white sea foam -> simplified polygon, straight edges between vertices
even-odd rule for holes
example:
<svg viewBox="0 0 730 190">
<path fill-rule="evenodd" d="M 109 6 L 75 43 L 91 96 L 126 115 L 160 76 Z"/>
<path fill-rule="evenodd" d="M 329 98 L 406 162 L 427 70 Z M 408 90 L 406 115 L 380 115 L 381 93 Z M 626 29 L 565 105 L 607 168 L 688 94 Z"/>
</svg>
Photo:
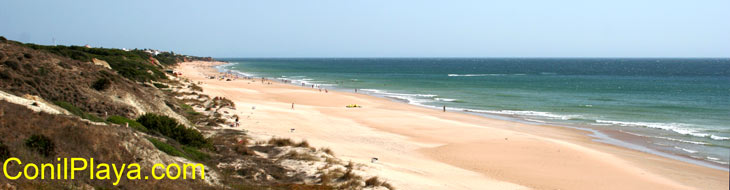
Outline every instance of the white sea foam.
<svg viewBox="0 0 730 190">
<path fill-rule="evenodd" d="M 700 132 L 702 131 L 697 128 L 693 128 L 691 124 L 677 123 L 665 123 L 643 122 L 626 122 L 620 121 L 600 120 L 596 120 L 596 122 L 601 123 L 613 124 L 615 125 L 637 127 L 642 127 L 658 129 L 666 130 L 675 132 L 684 135 L 688 135 L 698 137 L 705 137 L 710 138 L 716 140 L 730 140 L 730 138 L 726 137 L 709 134 Z"/>
<path fill-rule="evenodd" d="M 309 78 L 306 78 L 306 76 L 291 76 L 289 77 L 283 76 L 276 79 L 281 80 L 286 80 L 290 81 L 291 84 L 298 85 L 304 84 L 305 86 L 309 86 L 313 85 L 321 87 L 328 86 L 338 86 L 335 84 L 330 84 L 325 82 L 327 81 L 320 81 Z"/>
<path fill-rule="evenodd" d="M 706 159 L 713 162 L 721 164 L 726 165 L 730 164 L 730 163 L 722 161 L 721 160 L 720 158 L 711 157 L 707 156 Z"/>
<path fill-rule="evenodd" d="M 527 74 L 523 74 L 519 73 L 521 74 L 449 74 L 446 76 L 453 77 L 471 77 L 488 76 L 499 76 L 514 75 L 518 76 L 525 75 Z"/>
<path fill-rule="evenodd" d="M 680 147 L 676 146 L 673 147 L 676 149 L 677 149 L 693 154 L 699 152 L 694 150 L 693 150 Z"/>
<path fill-rule="evenodd" d="M 499 114 L 504 115 L 525 116 L 529 116 L 538 117 L 556 120 L 567 120 L 577 118 L 581 117 L 578 115 L 560 115 L 548 112 L 532 111 L 527 111 L 505 110 L 495 111 L 487 110 L 466 109 L 463 111 L 482 113 Z"/>
<path fill-rule="evenodd" d="M 433 102 L 432 98 L 437 97 L 437 95 L 431 94 L 417 94 L 397 93 L 389 92 L 384 90 L 374 89 L 358 89 L 359 91 L 363 91 L 374 95 L 386 97 L 404 101 L 410 104 L 429 107 L 433 107 L 435 106 L 431 106 L 424 104 L 428 102 Z"/>
<path fill-rule="evenodd" d="M 730 137 L 726 137 L 713 135 L 710 135 L 710 139 L 711 138 L 715 140 L 730 140 Z"/>
<path fill-rule="evenodd" d="M 622 132 L 633 135 L 643 137 L 661 139 L 666 140 L 679 142 L 686 143 L 701 145 L 708 145 L 709 143 L 694 141 L 685 140 L 659 136 L 644 135 L 640 134 L 623 131 Z"/>
<path fill-rule="evenodd" d="M 453 102 L 458 101 L 458 99 L 442 98 L 433 98 L 438 101 Z"/>
</svg>

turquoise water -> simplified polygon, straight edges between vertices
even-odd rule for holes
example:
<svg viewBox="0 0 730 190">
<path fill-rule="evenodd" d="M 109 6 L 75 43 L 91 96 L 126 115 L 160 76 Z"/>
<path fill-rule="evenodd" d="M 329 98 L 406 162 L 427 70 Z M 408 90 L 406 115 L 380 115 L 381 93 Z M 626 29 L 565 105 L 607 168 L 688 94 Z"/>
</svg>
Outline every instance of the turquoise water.
<svg viewBox="0 0 730 190">
<path fill-rule="evenodd" d="M 322 88 L 346 90 L 359 89 L 359 93 L 365 93 L 423 106 L 438 108 L 445 105 L 450 110 L 503 116 L 531 122 L 616 130 L 628 136 L 640 137 L 641 142 L 633 142 L 658 150 L 727 166 L 730 159 L 730 59 L 537 59 L 489 58 L 482 59 L 454 58 L 313 58 L 309 59 L 222 59 L 231 63 L 225 68 L 243 75 L 289 80 L 296 85 L 317 85 Z"/>
</svg>

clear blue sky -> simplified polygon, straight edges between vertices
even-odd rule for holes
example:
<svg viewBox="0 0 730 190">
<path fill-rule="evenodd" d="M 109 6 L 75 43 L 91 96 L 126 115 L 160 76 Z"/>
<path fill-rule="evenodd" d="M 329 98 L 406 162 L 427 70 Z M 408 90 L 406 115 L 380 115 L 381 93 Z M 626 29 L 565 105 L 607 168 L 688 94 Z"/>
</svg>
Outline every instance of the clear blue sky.
<svg viewBox="0 0 730 190">
<path fill-rule="evenodd" d="M 617 0 L 595 1 L 564 0 L 546 1 L 489 1 L 367 0 L 357 1 L 335 0 L 328 1 L 276 0 L 246 1 L 224 0 L 197 1 L 79 0 L 1 0 L 0 5 L 0 34 L 9 39 L 41 44 L 52 44 L 52 38 L 65 45 L 85 45 L 120 48 L 150 48 L 202 56 L 225 57 L 730 57 L 730 0 Z"/>
</svg>

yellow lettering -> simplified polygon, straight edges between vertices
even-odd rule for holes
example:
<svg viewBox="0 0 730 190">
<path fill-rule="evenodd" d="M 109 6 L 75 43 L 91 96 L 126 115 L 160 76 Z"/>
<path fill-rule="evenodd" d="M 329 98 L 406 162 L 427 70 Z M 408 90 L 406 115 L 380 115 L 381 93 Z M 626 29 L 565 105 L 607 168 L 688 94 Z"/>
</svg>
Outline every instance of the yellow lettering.
<svg viewBox="0 0 730 190">
<path fill-rule="evenodd" d="M 39 171 L 37 165 L 32 163 L 28 163 L 24 168 L 24 174 L 25 178 L 31 180 L 35 179 L 39 175 Z M 32 167 L 34 168 L 33 176 L 29 176 L 28 173 L 28 168 L 29 168 Z"/>
<path fill-rule="evenodd" d="M 159 180 L 164 178 L 164 175 L 158 176 L 156 175 L 156 171 L 155 173 L 157 167 L 163 168 L 164 170 L 164 165 L 162 164 L 154 164 L 152 168 L 152 174 L 153 178 Z"/>
<path fill-rule="evenodd" d="M 183 179 L 187 179 L 186 177 L 187 172 L 187 168 L 189 167 L 193 170 L 191 171 L 192 175 L 192 179 L 196 179 L 196 167 L 200 167 L 201 174 L 201 178 L 204 179 L 205 179 L 204 172 L 204 165 L 199 163 L 195 164 L 191 164 L 185 163 L 183 167 L 183 172 L 184 174 Z"/>
<path fill-rule="evenodd" d="M 42 164 L 41 166 L 41 170 L 42 176 L 41 174 L 41 179 L 45 179 L 45 175 L 46 171 L 45 170 L 46 168 L 50 168 L 51 179 L 54 179 L 55 173 L 54 174 L 55 169 L 54 171 L 54 166 L 52 164 L 48 164 L 49 163 L 45 164 Z"/>
<path fill-rule="evenodd" d="M 89 172 L 90 176 L 90 180 L 91 178 L 93 181 L 94 177 L 94 159 L 92 158 L 90 158 L 90 166 L 89 164 L 90 174 Z"/>
<path fill-rule="evenodd" d="M 166 174 L 168 178 L 173 180 L 178 179 L 181 173 L 181 171 L 179 165 L 173 163 L 173 164 L 168 165 L 166 169 Z M 176 169 L 176 175 L 174 176 L 173 177 L 170 173 L 170 168 L 174 166 Z"/>
<path fill-rule="evenodd" d="M 120 170 L 117 170 L 117 168 L 115 164 L 112 164 L 112 167 L 114 171 L 116 177 L 116 181 L 113 184 L 113 186 L 119 185 L 118 184 L 123 176 L 122 174 L 125 168 L 126 164 L 123 164 L 120 168 Z"/>
<path fill-rule="evenodd" d="M 81 171 L 87 168 L 87 163 L 86 159 L 80 158 L 71 158 L 71 179 L 75 179 L 75 172 L 77 171 Z M 79 168 L 76 167 L 76 161 L 82 161 L 83 165 L 83 167 Z"/>
<path fill-rule="evenodd" d="M 135 163 L 131 163 L 133 164 L 128 165 L 128 170 L 129 170 L 127 174 L 127 178 L 131 180 L 137 179 L 141 179 L 140 173 L 141 173 L 139 164 Z M 134 176 L 132 176 L 132 173 L 136 173 L 136 175 Z M 135 167 L 137 169 L 131 169 L 131 167 Z"/>
<path fill-rule="evenodd" d="M 109 172 L 109 165 L 105 163 L 104 163 L 97 165 L 97 169 L 103 167 L 105 168 L 101 170 L 96 173 L 96 177 L 101 180 L 104 179 L 110 179 Z M 102 176 L 99 174 L 103 173 L 106 174 Z"/>
<path fill-rule="evenodd" d="M 15 161 L 19 164 L 23 164 L 22 163 L 18 158 L 13 157 L 6 160 L 5 161 L 3 165 L 3 172 L 6 178 L 11 179 L 9 180 L 14 180 L 20 178 L 22 172 L 18 172 L 18 174 L 14 176 L 10 176 L 8 173 L 7 168 L 8 170 L 8 163 L 11 161 Z"/>
</svg>

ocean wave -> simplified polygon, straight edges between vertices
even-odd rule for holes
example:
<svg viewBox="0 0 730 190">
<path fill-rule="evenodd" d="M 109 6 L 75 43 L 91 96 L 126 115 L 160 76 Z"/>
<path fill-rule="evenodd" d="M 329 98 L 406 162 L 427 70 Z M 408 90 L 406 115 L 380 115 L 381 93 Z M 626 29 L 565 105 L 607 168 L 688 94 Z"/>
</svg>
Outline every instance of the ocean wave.
<svg viewBox="0 0 730 190">
<path fill-rule="evenodd" d="M 698 152 L 699 151 L 684 148 L 676 146 L 673 147 L 676 149 L 677 149 L 693 154 Z"/>
<path fill-rule="evenodd" d="M 335 84 L 326 83 L 326 81 L 320 81 L 309 78 L 306 78 L 306 76 L 291 76 L 289 77 L 285 76 L 281 76 L 283 77 L 275 78 L 282 81 L 286 80 L 290 83 L 295 85 L 299 85 L 304 84 L 305 86 L 309 86 L 313 85 L 321 87 L 326 86 L 338 86 Z"/>
<path fill-rule="evenodd" d="M 678 123 L 665 123 L 643 122 L 625 122 L 621 121 L 599 120 L 595 121 L 599 123 L 604 123 L 618 125 L 623 126 L 638 127 L 642 127 L 658 129 L 670 131 L 680 134 L 684 135 L 688 135 L 698 137 L 710 138 L 714 140 L 730 140 L 730 138 L 721 136 L 714 135 L 712 134 L 702 133 L 700 129 L 694 128 L 690 124 Z"/>
<path fill-rule="evenodd" d="M 569 120 L 571 119 L 580 118 L 580 115 L 560 115 L 548 112 L 532 111 L 526 111 L 506 110 L 494 111 L 488 110 L 466 109 L 463 111 L 472 112 L 482 113 L 497 114 L 505 115 L 524 116 L 529 116 L 546 118 L 556 120 Z"/>
<path fill-rule="evenodd" d="M 721 159 L 713 157 L 711 157 L 707 156 L 706 159 L 713 162 L 721 164 L 726 165 L 730 164 L 730 163 L 722 161 L 721 160 Z"/>
<path fill-rule="evenodd" d="M 247 73 L 236 70 L 226 70 L 229 71 L 235 74 L 240 75 L 247 77 L 253 77 L 256 75 L 249 73 Z"/>
<path fill-rule="evenodd" d="M 433 98 L 437 97 L 439 95 L 429 94 L 417 94 L 397 93 L 389 92 L 384 90 L 374 89 L 357 89 L 360 91 L 368 92 L 368 93 L 376 95 L 395 99 L 399 100 L 404 101 L 407 103 L 421 106 L 432 107 L 434 107 L 424 104 L 428 102 L 433 102 Z"/>
<path fill-rule="evenodd" d="M 710 135 L 710 138 L 716 140 L 730 140 L 730 137 L 726 137 L 713 135 Z"/>
<path fill-rule="evenodd" d="M 659 136 L 644 135 L 630 132 L 622 131 L 622 132 L 633 135 L 643 137 L 661 139 L 666 140 L 679 142 L 686 143 L 701 145 L 710 145 L 709 143 L 694 141 L 679 139 L 672 138 Z"/>
<path fill-rule="evenodd" d="M 517 74 L 449 74 L 446 76 L 453 77 L 471 77 L 488 76 L 500 76 L 513 75 L 518 76 L 527 75 L 525 74 L 519 73 Z"/>
<path fill-rule="evenodd" d="M 459 101 L 458 99 L 442 98 L 433 98 L 438 101 L 450 102 L 454 102 Z"/>
</svg>

